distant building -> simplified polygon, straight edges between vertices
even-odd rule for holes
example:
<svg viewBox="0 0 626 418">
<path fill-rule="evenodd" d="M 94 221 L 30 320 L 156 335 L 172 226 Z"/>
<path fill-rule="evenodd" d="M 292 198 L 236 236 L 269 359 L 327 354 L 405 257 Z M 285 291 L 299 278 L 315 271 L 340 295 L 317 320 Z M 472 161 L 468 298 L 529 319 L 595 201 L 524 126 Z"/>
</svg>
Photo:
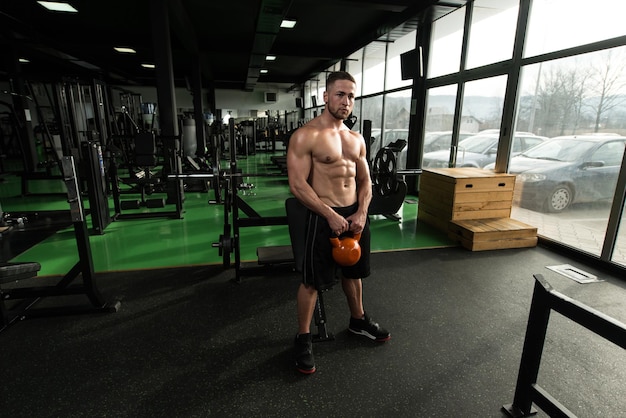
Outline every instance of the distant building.
<svg viewBox="0 0 626 418">
<path fill-rule="evenodd" d="M 444 131 L 448 131 L 452 130 L 454 113 L 445 107 L 430 107 L 426 116 L 426 132 Z M 478 119 L 473 116 L 461 116 L 460 132 L 476 133 L 483 130 L 483 123 Z"/>
</svg>

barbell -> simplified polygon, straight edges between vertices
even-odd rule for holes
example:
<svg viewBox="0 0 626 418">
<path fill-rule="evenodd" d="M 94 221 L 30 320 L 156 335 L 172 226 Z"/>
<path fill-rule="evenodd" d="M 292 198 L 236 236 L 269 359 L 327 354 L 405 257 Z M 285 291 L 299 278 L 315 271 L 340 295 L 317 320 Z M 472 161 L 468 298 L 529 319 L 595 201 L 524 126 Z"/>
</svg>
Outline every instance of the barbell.
<svg viewBox="0 0 626 418">
<path fill-rule="evenodd" d="M 370 170 L 374 191 L 382 196 L 388 196 L 398 191 L 399 176 L 410 175 L 418 175 L 422 173 L 422 169 L 397 169 L 397 161 L 394 151 L 387 147 L 383 147 L 377 153 L 374 159 Z M 176 174 L 169 174 L 168 179 L 202 179 L 248 177 L 286 177 L 285 173 L 231 173 L 227 171 L 221 171 L 216 168 L 213 172 Z"/>
</svg>

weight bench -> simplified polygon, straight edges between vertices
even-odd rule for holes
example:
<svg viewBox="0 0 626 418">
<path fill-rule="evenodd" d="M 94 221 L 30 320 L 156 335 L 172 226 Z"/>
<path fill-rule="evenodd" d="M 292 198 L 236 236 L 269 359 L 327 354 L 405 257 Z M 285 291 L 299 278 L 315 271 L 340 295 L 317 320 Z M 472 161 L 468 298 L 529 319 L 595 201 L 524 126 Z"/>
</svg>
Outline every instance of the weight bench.
<svg viewBox="0 0 626 418">
<path fill-rule="evenodd" d="M 106 302 L 100 293 L 95 282 L 95 276 L 88 232 L 74 160 L 72 156 L 64 156 L 61 161 L 61 168 L 67 191 L 68 200 L 78 252 L 78 262 L 62 277 L 54 284 L 26 286 L 14 286 L 2 289 L 3 284 L 12 283 L 36 277 L 41 268 L 40 264 L 36 262 L 8 263 L 0 263 L 0 331 L 4 330 L 17 320 L 45 316 L 78 314 L 100 312 L 116 312 L 120 306 L 120 301 L 111 304 Z M 87 297 L 90 302 L 90 306 L 68 305 L 34 309 L 34 305 L 45 297 L 83 295 Z M 10 307 L 5 306 L 5 301 L 17 301 Z M 72 283 L 80 276 L 83 284 Z"/>
<path fill-rule="evenodd" d="M 121 304 L 118 300 L 113 304 L 108 304 L 102 299 L 93 282 L 88 272 L 82 272 L 85 284 L 81 286 L 77 285 L 69 286 L 70 281 L 74 280 L 74 275 L 79 268 L 72 269 L 68 274 L 55 285 L 46 285 L 3 288 L 2 285 L 36 277 L 41 268 L 39 262 L 12 262 L 8 263 L 0 263 L 0 333 L 17 321 L 29 318 L 51 316 L 94 313 L 99 312 L 106 313 L 117 312 Z M 91 306 L 73 305 L 64 305 L 51 307 L 35 308 L 33 307 L 44 298 L 56 296 L 75 295 L 84 294 L 91 302 Z M 6 301 L 14 302 L 11 306 L 7 306 Z M 75 267 L 80 266 L 80 261 Z"/>
<path fill-rule="evenodd" d="M 28 308 L 21 307 L 10 309 L 5 305 L 5 300 L 11 299 L 11 289 L 3 290 L 1 285 L 35 277 L 41 269 L 41 265 L 36 262 L 10 262 L 8 263 L 0 263 L 0 311 L 1 315 L 0 322 L 0 329 L 4 328 L 20 317 L 23 311 Z"/>
</svg>

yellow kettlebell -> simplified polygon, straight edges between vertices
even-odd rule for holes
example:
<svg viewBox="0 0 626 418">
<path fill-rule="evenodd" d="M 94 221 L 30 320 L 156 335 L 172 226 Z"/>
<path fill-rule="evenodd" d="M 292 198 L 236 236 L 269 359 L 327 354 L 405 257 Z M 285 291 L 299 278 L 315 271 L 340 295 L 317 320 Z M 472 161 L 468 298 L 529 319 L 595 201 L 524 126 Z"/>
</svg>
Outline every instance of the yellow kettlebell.
<svg viewBox="0 0 626 418">
<path fill-rule="evenodd" d="M 351 266 L 357 263 L 361 256 L 361 248 L 359 242 L 361 235 L 360 233 L 350 237 L 348 236 L 339 238 L 335 236 L 330 238 L 332 246 L 332 252 L 333 258 L 340 266 Z"/>
</svg>

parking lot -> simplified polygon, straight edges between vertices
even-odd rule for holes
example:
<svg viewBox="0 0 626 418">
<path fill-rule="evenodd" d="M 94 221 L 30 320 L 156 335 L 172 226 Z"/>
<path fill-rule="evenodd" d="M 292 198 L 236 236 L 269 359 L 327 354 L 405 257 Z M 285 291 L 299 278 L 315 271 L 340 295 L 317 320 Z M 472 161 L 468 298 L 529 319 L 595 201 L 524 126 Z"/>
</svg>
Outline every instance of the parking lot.
<svg viewBox="0 0 626 418">
<path fill-rule="evenodd" d="M 610 209 L 610 204 L 606 203 L 572 205 L 570 209 L 558 214 L 542 213 L 514 206 L 512 210 L 511 217 L 515 219 L 537 227 L 539 235 L 576 248 L 597 256 L 601 255 L 602 247 L 604 242 Z M 622 229 L 619 233 L 613 256 L 613 262 L 626 266 L 626 230 Z"/>
</svg>

